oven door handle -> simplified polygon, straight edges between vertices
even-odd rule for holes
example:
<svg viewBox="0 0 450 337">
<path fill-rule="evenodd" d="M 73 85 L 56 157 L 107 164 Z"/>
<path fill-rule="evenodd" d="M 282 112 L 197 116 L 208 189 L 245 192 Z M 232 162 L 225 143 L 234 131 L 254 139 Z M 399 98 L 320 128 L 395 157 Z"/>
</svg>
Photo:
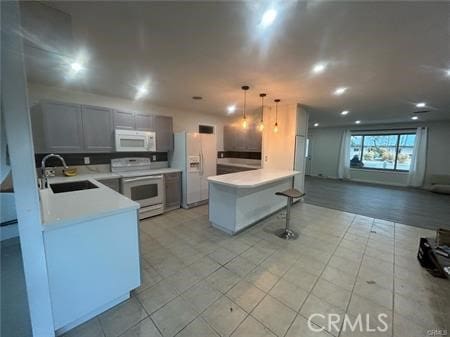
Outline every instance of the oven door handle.
<svg viewBox="0 0 450 337">
<path fill-rule="evenodd" d="M 160 179 L 164 178 L 163 177 L 162 175 L 157 175 L 159 176 L 148 176 L 136 178 L 128 179 L 124 179 L 124 182 L 128 183 L 129 182 L 145 180 Z"/>
</svg>

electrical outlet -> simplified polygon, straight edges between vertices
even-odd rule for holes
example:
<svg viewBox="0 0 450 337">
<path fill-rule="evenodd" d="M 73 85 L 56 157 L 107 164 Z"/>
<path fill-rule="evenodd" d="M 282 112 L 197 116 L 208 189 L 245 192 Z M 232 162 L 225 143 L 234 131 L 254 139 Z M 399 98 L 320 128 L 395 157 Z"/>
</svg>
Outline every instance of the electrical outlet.
<svg viewBox="0 0 450 337">
<path fill-rule="evenodd" d="M 90 163 L 90 157 L 84 157 L 84 163 L 85 165 L 89 165 Z"/>
<path fill-rule="evenodd" d="M 223 152 L 220 153 L 220 158 L 223 158 L 224 156 Z"/>
<path fill-rule="evenodd" d="M 156 155 L 152 155 L 152 161 L 156 161 L 157 160 L 157 156 Z"/>
</svg>

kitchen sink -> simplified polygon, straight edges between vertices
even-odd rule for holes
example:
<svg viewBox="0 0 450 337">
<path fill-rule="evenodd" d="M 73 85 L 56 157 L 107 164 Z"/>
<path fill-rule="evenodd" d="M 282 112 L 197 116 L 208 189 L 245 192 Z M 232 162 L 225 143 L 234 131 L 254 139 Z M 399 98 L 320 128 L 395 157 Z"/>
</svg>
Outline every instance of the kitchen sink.
<svg viewBox="0 0 450 337">
<path fill-rule="evenodd" d="M 83 190 L 98 188 L 98 186 L 87 180 L 83 180 L 83 181 L 70 182 L 62 183 L 58 183 L 50 184 L 50 186 L 51 190 L 55 193 L 60 193 L 76 191 Z"/>
</svg>

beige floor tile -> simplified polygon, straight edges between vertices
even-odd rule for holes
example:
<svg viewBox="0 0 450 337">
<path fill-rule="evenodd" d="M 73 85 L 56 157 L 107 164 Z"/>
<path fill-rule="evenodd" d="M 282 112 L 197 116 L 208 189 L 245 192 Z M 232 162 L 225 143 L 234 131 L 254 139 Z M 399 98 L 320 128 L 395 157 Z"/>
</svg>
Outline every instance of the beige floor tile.
<svg viewBox="0 0 450 337">
<path fill-rule="evenodd" d="M 269 294 L 293 310 L 298 311 L 308 295 L 308 291 L 307 291 L 284 279 L 282 279 L 270 290 Z"/>
<path fill-rule="evenodd" d="M 245 280 L 242 280 L 234 286 L 226 295 L 233 301 L 246 311 L 250 313 L 254 308 L 261 300 L 266 294 L 251 283 Z"/>
<path fill-rule="evenodd" d="M 326 280 L 344 288 L 347 290 L 352 291 L 354 285 L 357 278 L 345 272 L 335 268 L 329 266 L 327 267 L 326 267 L 321 277 L 322 278 Z"/>
<path fill-rule="evenodd" d="M 264 291 L 267 292 L 272 288 L 279 279 L 279 276 L 276 275 L 272 273 L 266 269 L 260 266 L 251 271 L 250 273 L 246 275 L 245 279 L 254 284 L 255 286 Z"/>
<path fill-rule="evenodd" d="M 200 278 L 188 267 L 183 269 L 168 277 L 167 280 L 170 284 L 174 286 L 176 290 L 180 293 L 182 293 L 200 281 Z"/>
<path fill-rule="evenodd" d="M 357 282 L 364 282 L 373 283 L 377 285 L 390 291 L 393 291 L 393 287 L 394 281 L 393 273 L 389 271 L 387 272 L 383 272 L 375 270 L 366 266 L 360 268 L 357 278 Z"/>
<path fill-rule="evenodd" d="M 251 271 L 256 268 L 256 264 L 240 256 L 238 256 L 232 260 L 225 265 L 226 266 L 224 267 L 233 272 L 241 277 L 243 277 L 249 273 Z"/>
<path fill-rule="evenodd" d="M 219 337 L 219 335 L 200 317 L 198 317 L 193 321 L 176 335 L 176 337 Z"/>
<path fill-rule="evenodd" d="M 163 336 L 164 337 L 171 337 L 178 333 L 182 329 L 195 318 L 197 314 L 187 302 L 181 297 L 178 297 L 173 300 L 157 311 L 150 316 Z"/>
<path fill-rule="evenodd" d="M 430 329 L 434 329 L 444 325 L 445 321 L 449 322 L 448 321 L 448 316 L 443 318 L 442 312 L 439 311 L 439 307 L 437 303 L 431 303 L 417 302 L 409 298 L 397 294 L 394 298 L 394 304 L 395 312 L 398 313 L 404 317 L 414 321 Z"/>
<path fill-rule="evenodd" d="M 215 271 L 220 268 L 220 265 L 209 257 L 203 257 L 195 262 L 189 266 L 190 270 L 200 278 L 202 278 L 206 277 Z"/>
<path fill-rule="evenodd" d="M 286 337 L 329 337 L 333 336 L 325 331 L 322 327 L 318 326 L 311 321 L 308 325 L 308 320 L 301 316 L 297 316 L 294 322 L 287 332 Z"/>
<path fill-rule="evenodd" d="M 98 316 L 101 325 L 106 336 L 107 337 L 116 337 L 120 335 L 124 332 L 129 328 L 133 326 L 140 321 L 147 317 L 147 314 L 142 306 L 137 299 L 132 297 L 126 301 L 118 305 Z"/>
<path fill-rule="evenodd" d="M 237 275 L 222 266 L 221 268 L 216 271 L 210 275 L 205 279 L 209 284 L 220 292 L 225 293 L 230 289 L 237 283 L 242 279 Z"/>
<path fill-rule="evenodd" d="M 311 321 L 320 327 L 322 327 L 329 333 L 335 336 L 338 336 L 340 327 L 344 319 L 345 311 L 338 308 L 330 304 L 311 294 L 310 294 L 300 310 L 300 314 L 305 318 Z M 328 324 L 329 322 L 328 318 L 330 314 L 337 315 L 341 318 L 339 322 L 336 327 Z"/>
<path fill-rule="evenodd" d="M 97 317 L 92 319 L 84 323 L 64 334 L 63 337 L 104 337 L 104 334 L 100 323 Z"/>
<path fill-rule="evenodd" d="M 366 315 L 373 324 L 378 324 L 377 317 L 381 314 L 385 315 L 388 317 L 387 321 L 390 322 L 390 329 L 392 324 L 392 310 L 389 310 L 385 307 L 380 305 L 375 302 L 368 299 L 360 296 L 356 294 L 352 294 L 352 296 L 348 307 L 347 312 L 351 317 L 356 317 L 360 314 L 365 320 Z"/>
<path fill-rule="evenodd" d="M 347 290 L 344 288 L 334 284 L 322 278 L 320 278 L 312 290 L 312 294 L 334 306 L 341 309 L 345 311 L 351 296 L 351 291 Z"/>
<path fill-rule="evenodd" d="M 429 336 L 427 331 L 433 329 L 423 325 L 418 322 L 404 317 L 398 314 L 394 314 L 393 333 L 393 337 L 420 337 Z"/>
<path fill-rule="evenodd" d="M 150 318 L 146 318 L 135 326 L 126 331 L 123 335 L 119 336 L 122 337 L 161 337 L 160 333 Z"/>
<path fill-rule="evenodd" d="M 137 296 L 139 300 L 142 304 L 148 313 L 152 313 L 160 308 L 171 300 L 175 298 L 177 295 L 175 288 L 165 281 L 161 281 L 161 282 L 154 286 L 138 294 Z"/>
<path fill-rule="evenodd" d="M 296 265 L 295 265 L 282 277 L 286 280 L 308 291 L 310 291 L 314 285 L 318 277 L 318 276 L 315 275 L 310 273 L 304 269 Z"/>
<path fill-rule="evenodd" d="M 203 311 L 210 305 L 215 302 L 218 298 L 222 296 L 220 292 L 212 287 L 209 283 L 205 281 L 201 281 L 201 282 L 191 288 L 185 292 L 182 296 L 195 310 L 199 313 Z"/>
<path fill-rule="evenodd" d="M 256 245 L 241 254 L 241 256 L 258 265 L 259 264 L 261 263 L 272 254 L 273 254 L 275 250 L 271 249 L 265 249 L 261 248 Z"/>
<path fill-rule="evenodd" d="M 274 298 L 269 295 L 267 295 L 257 306 L 252 313 L 253 318 L 254 317 L 272 331 L 278 336 L 284 336 L 289 327 L 294 319 L 296 315 L 295 311 L 294 311 Z"/>
<path fill-rule="evenodd" d="M 247 313 L 241 308 L 236 304 L 226 297 L 224 295 L 223 297 L 210 306 L 202 315 L 202 316 L 214 330 L 220 334 L 220 336 L 225 337 L 230 336 L 231 334 L 242 321 L 247 317 Z"/>
<path fill-rule="evenodd" d="M 149 265 L 145 265 L 143 262 L 143 266 L 141 269 L 141 286 L 135 290 L 137 293 L 141 292 L 146 289 L 147 289 L 162 280 L 162 278 L 154 268 Z"/>
<path fill-rule="evenodd" d="M 296 262 L 294 266 L 298 266 L 302 268 L 308 272 L 314 275 L 319 276 L 322 272 L 324 269 L 326 265 L 326 263 L 306 256 L 300 256 L 300 257 Z"/>
<path fill-rule="evenodd" d="M 357 282 L 354 289 L 354 293 L 360 296 L 368 299 L 382 306 L 383 306 L 392 311 L 393 309 L 393 294 L 391 291 L 381 287 L 376 284 L 365 282 Z"/>
<path fill-rule="evenodd" d="M 271 331 L 251 316 L 248 316 L 242 323 L 235 331 L 232 335 L 232 337 L 277 337 Z"/>
<path fill-rule="evenodd" d="M 336 255 L 334 255 L 330 260 L 327 266 L 329 266 L 342 271 L 353 276 L 356 276 L 358 272 L 360 266 L 360 262 L 355 262 L 357 261 L 347 259 Z"/>
<path fill-rule="evenodd" d="M 237 256 L 237 254 L 226 249 L 221 247 L 219 247 L 219 248 L 207 255 L 209 257 L 218 263 L 222 265 L 223 265 L 230 261 L 235 257 Z"/>
</svg>

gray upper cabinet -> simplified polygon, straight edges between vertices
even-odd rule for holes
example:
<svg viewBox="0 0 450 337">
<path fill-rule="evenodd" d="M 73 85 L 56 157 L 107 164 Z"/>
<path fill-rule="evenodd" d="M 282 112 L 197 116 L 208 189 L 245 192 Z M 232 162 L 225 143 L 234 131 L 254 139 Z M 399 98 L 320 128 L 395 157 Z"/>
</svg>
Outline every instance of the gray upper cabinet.
<svg viewBox="0 0 450 337">
<path fill-rule="evenodd" d="M 141 131 L 154 131 L 154 116 L 150 115 L 142 114 L 137 114 L 136 112 L 135 117 L 135 129 Z"/>
<path fill-rule="evenodd" d="M 53 153 L 114 152 L 114 129 L 125 129 L 156 132 L 156 151 L 161 152 L 173 151 L 173 124 L 172 117 L 127 112 L 101 107 L 51 101 L 42 101 L 31 108 L 31 115 L 35 153 Z"/>
<path fill-rule="evenodd" d="M 156 139 L 156 148 L 157 152 L 164 152 L 173 151 L 173 122 L 172 117 L 162 116 L 155 116 L 154 121 L 155 125 Z"/>
<path fill-rule="evenodd" d="M 112 110 L 107 108 L 90 106 L 82 106 L 83 135 L 84 137 L 84 149 L 88 152 L 112 152 L 114 147 L 113 140 L 113 121 Z"/>
<path fill-rule="evenodd" d="M 37 129 L 33 128 L 33 133 L 35 137 L 42 138 L 36 141 L 35 151 L 43 153 L 49 152 L 64 153 L 74 153 L 83 151 L 82 111 L 80 105 L 67 103 L 53 102 L 47 101 L 32 109 L 33 116 L 32 121 L 37 120 Z"/>
<path fill-rule="evenodd" d="M 114 113 L 114 128 L 117 129 L 129 129 L 134 130 L 135 128 L 135 124 L 134 113 L 130 112 L 126 112 L 115 110 Z"/>
<path fill-rule="evenodd" d="M 223 136 L 223 142 L 224 150 L 227 151 L 234 151 L 234 129 L 233 127 L 229 125 L 225 125 L 224 127 Z"/>
</svg>

